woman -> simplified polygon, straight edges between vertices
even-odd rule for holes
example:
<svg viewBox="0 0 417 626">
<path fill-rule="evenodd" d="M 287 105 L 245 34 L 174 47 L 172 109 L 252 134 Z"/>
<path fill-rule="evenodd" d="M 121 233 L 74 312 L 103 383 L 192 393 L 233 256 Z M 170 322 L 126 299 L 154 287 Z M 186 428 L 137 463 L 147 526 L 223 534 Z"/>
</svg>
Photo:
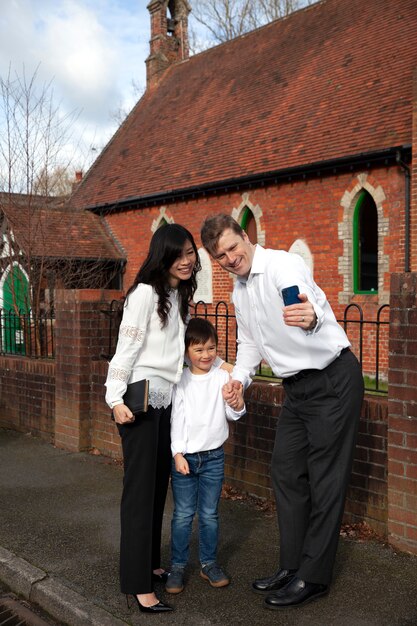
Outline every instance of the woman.
<svg viewBox="0 0 417 626">
<path fill-rule="evenodd" d="M 116 352 L 110 363 L 106 384 L 106 401 L 112 410 L 122 441 L 124 464 L 123 492 L 121 506 L 121 541 L 120 568 L 121 590 L 127 595 L 133 595 L 141 611 L 150 613 L 169 611 L 173 608 L 159 601 L 153 590 L 153 580 L 166 580 L 166 573 L 160 566 L 160 549 L 162 521 L 171 465 L 170 436 L 171 395 L 173 386 L 181 377 L 184 354 L 184 335 L 189 303 L 196 289 L 196 274 L 200 267 L 195 243 L 191 234 L 182 225 L 170 224 L 158 229 L 152 237 L 147 257 L 127 293 Z M 149 407 L 147 412 L 133 415 L 122 399 L 128 383 L 143 379 L 149 379 Z"/>
</svg>

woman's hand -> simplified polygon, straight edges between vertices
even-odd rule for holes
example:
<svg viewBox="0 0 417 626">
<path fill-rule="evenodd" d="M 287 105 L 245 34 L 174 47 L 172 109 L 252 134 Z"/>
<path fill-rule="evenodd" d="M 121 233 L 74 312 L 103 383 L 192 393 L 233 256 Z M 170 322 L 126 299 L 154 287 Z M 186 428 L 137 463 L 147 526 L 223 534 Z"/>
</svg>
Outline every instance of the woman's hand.
<svg viewBox="0 0 417 626">
<path fill-rule="evenodd" d="M 119 404 L 113 407 L 113 411 L 114 419 L 116 423 L 121 424 L 132 423 L 135 419 L 133 414 L 128 407 L 124 404 Z"/>
</svg>

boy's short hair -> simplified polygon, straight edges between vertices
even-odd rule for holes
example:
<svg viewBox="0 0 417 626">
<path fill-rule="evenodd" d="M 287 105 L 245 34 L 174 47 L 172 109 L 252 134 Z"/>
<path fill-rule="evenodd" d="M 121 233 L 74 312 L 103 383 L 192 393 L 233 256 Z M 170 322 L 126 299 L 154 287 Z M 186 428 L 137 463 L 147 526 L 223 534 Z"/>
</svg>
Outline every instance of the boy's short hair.
<svg viewBox="0 0 417 626">
<path fill-rule="evenodd" d="M 218 337 L 216 329 L 211 322 L 206 319 L 196 317 L 191 319 L 188 324 L 185 334 L 185 348 L 187 349 L 190 345 L 199 344 L 203 344 L 210 340 L 214 341 L 217 347 L 218 341 Z"/>
<path fill-rule="evenodd" d="M 201 239 L 203 245 L 211 255 L 215 254 L 218 244 L 219 239 L 225 230 L 230 229 L 235 233 L 243 237 L 243 230 L 236 220 L 229 215 L 221 213 L 216 215 L 207 217 L 204 221 L 201 230 Z"/>
</svg>

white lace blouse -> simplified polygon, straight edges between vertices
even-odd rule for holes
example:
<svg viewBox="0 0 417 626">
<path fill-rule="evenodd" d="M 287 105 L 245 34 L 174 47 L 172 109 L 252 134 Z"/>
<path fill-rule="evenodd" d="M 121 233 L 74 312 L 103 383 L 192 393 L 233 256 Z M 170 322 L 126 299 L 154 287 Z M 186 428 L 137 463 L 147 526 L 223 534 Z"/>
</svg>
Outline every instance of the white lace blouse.
<svg viewBox="0 0 417 626">
<path fill-rule="evenodd" d="M 140 283 L 127 298 L 120 327 L 116 353 L 110 362 L 106 383 L 106 401 L 110 408 L 122 403 L 127 384 L 145 378 L 149 380 L 149 404 L 155 408 L 167 407 L 171 401 L 173 385 L 180 380 L 183 367 L 185 326 L 180 315 L 178 303 L 178 291 L 172 290 L 169 297 L 171 305 L 167 324 L 163 328 L 157 311 L 158 297 L 152 286 Z"/>
</svg>

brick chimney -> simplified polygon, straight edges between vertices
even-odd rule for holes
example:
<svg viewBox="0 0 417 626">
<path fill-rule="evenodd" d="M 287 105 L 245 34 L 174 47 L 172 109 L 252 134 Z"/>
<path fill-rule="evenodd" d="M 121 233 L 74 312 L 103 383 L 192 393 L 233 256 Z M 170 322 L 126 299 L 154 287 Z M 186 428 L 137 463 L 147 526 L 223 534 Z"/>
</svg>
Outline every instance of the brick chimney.
<svg viewBox="0 0 417 626">
<path fill-rule="evenodd" d="M 75 171 L 75 179 L 76 180 L 72 181 L 71 186 L 72 192 L 74 192 L 81 182 L 83 178 L 83 171 L 79 170 Z"/>
<path fill-rule="evenodd" d="M 179 62 L 189 57 L 188 22 L 188 18 L 191 8 L 187 0 L 151 0 L 147 7 L 151 17 L 151 27 L 150 54 L 146 60 L 147 70 L 147 88 L 150 89 L 156 86 L 166 69 L 171 65 Z"/>
</svg>

